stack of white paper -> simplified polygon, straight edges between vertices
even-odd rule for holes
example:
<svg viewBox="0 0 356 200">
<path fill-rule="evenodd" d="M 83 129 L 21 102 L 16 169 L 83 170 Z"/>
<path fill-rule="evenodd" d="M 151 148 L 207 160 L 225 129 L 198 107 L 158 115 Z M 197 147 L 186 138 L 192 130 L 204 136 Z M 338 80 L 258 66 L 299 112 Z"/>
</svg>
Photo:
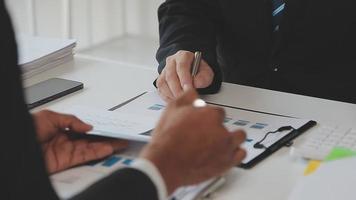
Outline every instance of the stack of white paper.
<svg viewBox="0 0 356 200">
<path fill-rule="evenodd" d="M 74 49 L 76 45 L 76 41 L 74 40 L 63 39 L 49 38 L 38 37 L 27 35 L 21 34 L 17 36 L 19 56 L 19 64 L 23 73 L 23 78 L 28 78 L 44 71 L 50 69 L 67 62 L 73 59 Z"/>
</svg>

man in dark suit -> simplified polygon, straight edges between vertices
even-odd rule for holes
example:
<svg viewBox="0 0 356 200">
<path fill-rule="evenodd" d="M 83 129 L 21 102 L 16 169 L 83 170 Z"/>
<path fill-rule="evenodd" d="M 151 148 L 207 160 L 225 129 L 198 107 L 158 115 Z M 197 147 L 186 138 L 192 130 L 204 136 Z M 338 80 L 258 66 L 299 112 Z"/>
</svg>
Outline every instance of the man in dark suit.
<svg viewBox="0 0 356 200">
<path fill-rule="evenodd" d="M 125 147 L 126 143 L 122 141 L 105 139 L 95 139 L 83 137 L 78 138 L 75 132 L 85 132 L 90 130 L 91 126 L 72 116 L 46 111 L 31 115 L 28 111 L 24 101 L 19 69 L 17 65 L 17 53 L 14 35 L 9 18 L 5 10 L 4 1 L 0 0 L 0 21 L 1 27 L 0 47 L 1 57 L 0 68 L 2 77 L 0 81 L 1 101 L 1 116 L 0 175 L 2 183 L 0 194 L 1 199 L 12 200 L 32 199 L 41 200 L 53 200 L 58 198 L 50 183 L 49 174 L 92 160 L 99 159 L 109 155 L 114 151 Z M 72 198 L 75 199 L 164 199 L 178 187 L 200 182 L 221 174 L 241 161 L 246 153 L 239 147 L 246 137 L 241 131 L 229 132 L 223 127 L 224 112 L 220 109 L 212 107 L 197 108 L 192 106 L 192 102 L 198 97 L 192 89 L 174 102 L 169 104 L 153 135 L 152 142 L 148 144 L 142 152 L 138 160 L 134 162 L 130 168 L 120 169 L 108 177 L 93 185 L 85 191 Z"/>
<path fill-rule="evenodd" d="M 222 80 L 233 83 L 282 91 L 348 102 L 356 103 L 356 81 L 355 77 L 356 57 L 356 52 L 354 48 L 356 44 L 356 1 L 350 0 L 341 0 L 337 1 L 327 0 L 166 0 L 159 9 L 160 35 L 160 47 L 157 54 L 160 76 L 157 80 L 157 86 L 163 98 L 168 101 L 173 99 L 183 91 L 183 86 L 201 88 L 203 93 L 213 93 L 218 91 Z M 193 52 L 198 50 L 203 52 L 204 61 L 201 66 L 201 70 L 194 80 L 190 75 L 190 65 L 193 58 Z"/>
</svg>

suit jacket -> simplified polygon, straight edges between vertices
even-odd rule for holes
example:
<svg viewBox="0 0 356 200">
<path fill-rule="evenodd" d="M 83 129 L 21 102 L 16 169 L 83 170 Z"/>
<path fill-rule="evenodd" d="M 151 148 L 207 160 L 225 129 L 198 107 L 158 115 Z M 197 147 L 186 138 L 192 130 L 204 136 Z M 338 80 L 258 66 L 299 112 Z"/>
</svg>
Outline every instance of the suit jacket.
<svg viewBox="0 0 356 200">
<path fill-rule="evenodd" d="M 1 161 L 0 174 L 2 185 L 0 191 L 0 198 L 8 200 L 37 199 L 35 200 L 56 200 L 58 198 L 50 183 L 43 160 L 41 151 L 36 139 L 35 130 L 31 118 L 24 101 L 20 76 L 20 71 L 17 65 L 17 53 L 13 30 L 8 16 L 5 9 L 3 0 L 0 0 L 0 22 L 1 26 L 0 39 L 0 67 L 2 79 L 0 79 L 1 103 L 1 122 L 0 157 Z M 118 171 L 112 175 L 96 184 L 87 190 L 72 199 L 89 199 L 158 199 L 155 186 L 149 178 L 143 173 L 133 169 L 125 169 Z"/>
<path fill-rule="evenodd" d="M 275 41 L 272 32 L 272 0 L 167 0 L 161 6 L 158 11 L 160 27 L 160 47 L 157 53 L 157 58 L 160 72 L 165 65 L 165 58 L 180 50 L 203 51 L 204 57 L 216 73 L 214 83 L 203 91 L 211 93 L 218 91 L 221 80 L 234 83 L 288 92 L 350 102 L 356 103 L 356 81 L 355 77 L 356 57 L 356 0 L 285 0 L 286 5 L 279 31 Z"/>
</svg>

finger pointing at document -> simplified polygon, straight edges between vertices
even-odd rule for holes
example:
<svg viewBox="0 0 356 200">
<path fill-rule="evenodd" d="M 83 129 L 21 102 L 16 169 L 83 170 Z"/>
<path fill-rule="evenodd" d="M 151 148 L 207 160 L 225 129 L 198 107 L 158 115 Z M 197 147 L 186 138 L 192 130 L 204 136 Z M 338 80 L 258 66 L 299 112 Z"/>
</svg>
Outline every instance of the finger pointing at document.
<svg viewBox="0 0 356 200">
<path fill-rule="evenodd" d="M 168 102 L 175 99 L 181 95 L 184 91 L 193 88 L 198 89 L 207 87 L 211 85 L 213 81 L 214 77 L 214 73 L 211 67 L 202 59 L 199 63 L 195 76 L 193 76 L 192 72 L 195 59 L 195 54 L 191 52 L 182 50 L 171 56 L 167 57 L 166 61 L 166 65 L 162 72 L 157 80 L 157 87 L 160 95 L 162 99 Z"/>
</svg>

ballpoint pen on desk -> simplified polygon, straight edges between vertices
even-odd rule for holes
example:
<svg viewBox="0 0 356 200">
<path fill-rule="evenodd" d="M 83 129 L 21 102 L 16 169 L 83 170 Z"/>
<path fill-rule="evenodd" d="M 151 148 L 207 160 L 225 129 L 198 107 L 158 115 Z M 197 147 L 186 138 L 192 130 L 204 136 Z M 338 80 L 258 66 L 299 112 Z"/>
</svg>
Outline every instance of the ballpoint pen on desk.
<svg viewBox="0 0 356 200">
<path fill-rule="evenodd" d="M 194 78 L 197 74 L 199 70 L 200 65 L 202 57 L 202 52 L 198 51 L 196 53 L 195 51 L 194 60 L 192 65 L 191 72 L 191 73 Z"/>
<path fill-rule="evenodd" d="M 210 199 L 212 194 L 226 182 L 226 181 L 225 177 L 217 177 L 217 178 L 202 183 L 194 186 L 183 187 L 174 193 L 170 200 L 205 200 Z"/>
<path fill-rule="evenodd" d="M 220 177 L 217 179 L 212 183 L 205 189 L 196 197 L 197 200 L 201 200 L 210 198 L 210 194 L 211 195 L 218 189 L 223 185 L 224 185 L 226 181 L 225 177 Z"/>
</svg>

